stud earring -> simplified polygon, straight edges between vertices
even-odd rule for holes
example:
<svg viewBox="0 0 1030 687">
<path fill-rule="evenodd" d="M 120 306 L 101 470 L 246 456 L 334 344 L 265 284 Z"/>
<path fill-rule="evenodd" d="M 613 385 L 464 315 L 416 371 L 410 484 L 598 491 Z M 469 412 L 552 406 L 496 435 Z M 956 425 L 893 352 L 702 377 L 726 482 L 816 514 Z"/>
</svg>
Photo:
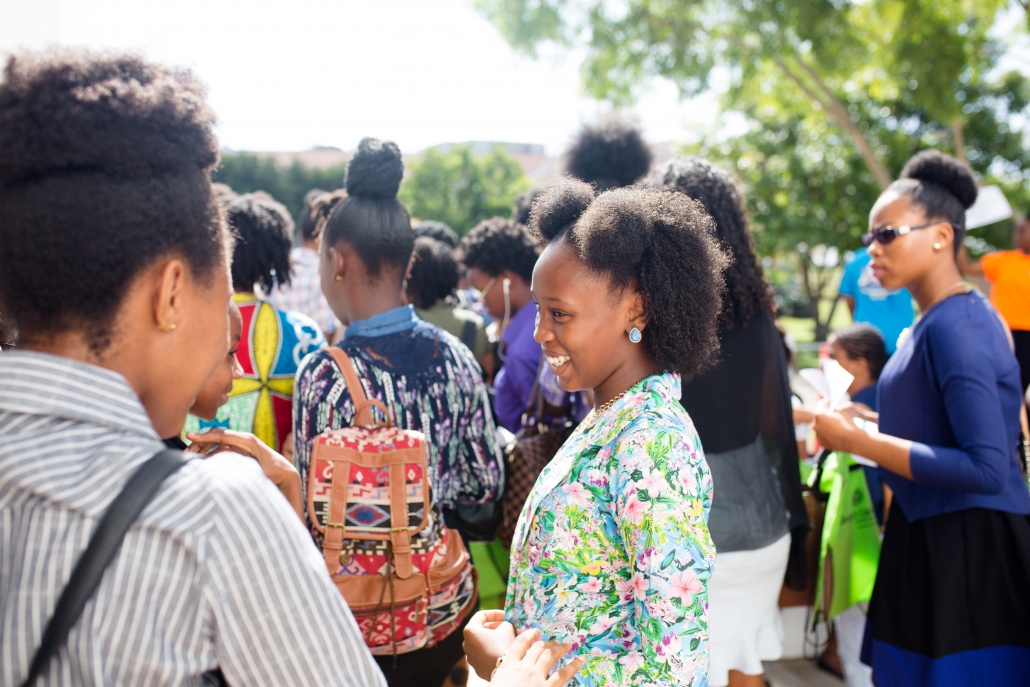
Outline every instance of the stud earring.
<svg viewBox="0 0 1030 687">
<path fill-rule="evenodd" d="M 335 275 L 334 278 L 335 281 L 342 281 L 342 277 L 339 275 Z"/>
<path fill-rule="evenodd" d="M 935 242 L 932 247 L 936 250 L 940 250 L 942 246 L 941 245 L 939 242 Z"/>
<path fill-rule="evenodd" d="M 173 331 L 177 329 L 177 324 L 173 323 L 165 327 L 161 328 L 164 331 Z"/>
<path fill-rule="evenodd" d="M 629 340 L 633 343 L 639 343 L 642 339 L 642 334 L 638 328 L 634 327 L 629 331 Z"/>
</svg>

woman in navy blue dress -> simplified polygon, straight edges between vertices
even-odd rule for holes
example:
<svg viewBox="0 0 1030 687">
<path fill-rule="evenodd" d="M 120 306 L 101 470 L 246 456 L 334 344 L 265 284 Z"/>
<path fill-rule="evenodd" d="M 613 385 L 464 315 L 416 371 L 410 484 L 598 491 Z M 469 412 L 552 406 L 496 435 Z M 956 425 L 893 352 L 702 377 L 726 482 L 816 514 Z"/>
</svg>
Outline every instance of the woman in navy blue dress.
<svg viewBox="0 0 1030 687">
<path fill-rule="evenodd" d="M 965 212 L 978 193 L 969 167 L 933 150 L 912 157 L 899 179 L 883 193 L 871 211 L 868 242 L 874 274 L 887 289 L 908 288 L 923 313 L 885 367 L 878 383 L 879 435 L 868 435 L 840 413 L 816 414 L 815 429 L 824 447 L 862 455 L 878 463 L 883 479 L 895 492 L 887 523 L 876 584 L 870 604 L 863 660 L 871 665 L 878 687 L 919 685 L 1030 684 L 1030 500 L 1020 452 L 1021 377 L 1003 322 L 981 294 L 967 290 L 954 259 L 964 236 Z"/>
</svg>

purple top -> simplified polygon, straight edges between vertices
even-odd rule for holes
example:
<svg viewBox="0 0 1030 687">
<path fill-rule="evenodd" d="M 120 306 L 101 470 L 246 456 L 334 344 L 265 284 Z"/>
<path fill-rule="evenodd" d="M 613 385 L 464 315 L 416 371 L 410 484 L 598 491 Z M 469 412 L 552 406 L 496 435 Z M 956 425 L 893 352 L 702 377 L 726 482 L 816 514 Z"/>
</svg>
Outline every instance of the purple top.
<svg viewBox="0 0 1030 687">
<path fill-rule="evenodd" d="M 1019 367 L 1010 347 L 1001 321 L 981 294 L 975 292 L 946 298 L 924 314 L 884 368 L 878 384 L 879 431 L 914 442 L 909 454 L 913 481 L 880 468 L 908 521 L 969 508 L 982 508 L 1024 515 L 1030 512 L 1030 495 L 1020 470 L 1019 443 L 1021 394 Z"/>
<path fill-rule="evenodd" d="M 521 427 L 521 418 L 527 407 L 537 373 L 540 365 L 541 347 L 533 338 L 537 308 L 531 300 L 521 308 L 511 319 L 502 337 L 505 347 L 504 354 L 504 365 L 495 378 L 495 406 L 496 414 L 502 425 L 510 431 L 517 432 Z"/>
</svg>

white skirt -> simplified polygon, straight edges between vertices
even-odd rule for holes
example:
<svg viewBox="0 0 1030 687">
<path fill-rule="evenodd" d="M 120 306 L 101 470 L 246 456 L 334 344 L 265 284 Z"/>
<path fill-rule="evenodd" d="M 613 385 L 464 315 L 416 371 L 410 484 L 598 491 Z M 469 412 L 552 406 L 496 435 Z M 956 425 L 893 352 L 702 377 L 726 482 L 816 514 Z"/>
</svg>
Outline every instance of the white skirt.
<svg viewBox="0 0 1030 687">
<path fill-rule="evenodd" d="M 778 600 L 788 561 L 791 540 L 789 532 L 773 543 L 759 549 L 716 554 L 715 567 L 709 582 L 709 633 L 711 657 L 709 679 L 710 687 L 723 687 L 729 683 L 729 670 L 736 670 L 746 675 L 761 675 L 764 671 L 761 661 L 776 660 L 782 656 L 783 627 L 778 605 Z"/>
</svg>

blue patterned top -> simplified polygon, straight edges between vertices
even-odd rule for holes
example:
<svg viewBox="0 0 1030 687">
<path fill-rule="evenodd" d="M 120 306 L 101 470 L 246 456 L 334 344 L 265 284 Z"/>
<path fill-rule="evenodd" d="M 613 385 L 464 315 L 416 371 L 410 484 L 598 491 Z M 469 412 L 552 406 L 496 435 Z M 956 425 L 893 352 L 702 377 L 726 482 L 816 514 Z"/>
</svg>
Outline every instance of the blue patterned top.
<svg viewBox="0 0 1030 687">
<path fill-rule="evenodd" d="M 350 356 L 368 398 L 384 402 L 396 427 L 423 432 L 427 437 L 429 474 L 435 502 L 445 508 L 498 501 L 503 484 L 502 458 L 481 369 L 468 348 L 452 335 L 415 317 L 406 306 L 351 324 L 340 347 Z M 306 492 L 312 439 L 323 431 L 352 425 L 354 406 L 344 380 L 327 350 L 308 355 L 297 372 L 294 409 L 295 461 Z"/>
</svg>

